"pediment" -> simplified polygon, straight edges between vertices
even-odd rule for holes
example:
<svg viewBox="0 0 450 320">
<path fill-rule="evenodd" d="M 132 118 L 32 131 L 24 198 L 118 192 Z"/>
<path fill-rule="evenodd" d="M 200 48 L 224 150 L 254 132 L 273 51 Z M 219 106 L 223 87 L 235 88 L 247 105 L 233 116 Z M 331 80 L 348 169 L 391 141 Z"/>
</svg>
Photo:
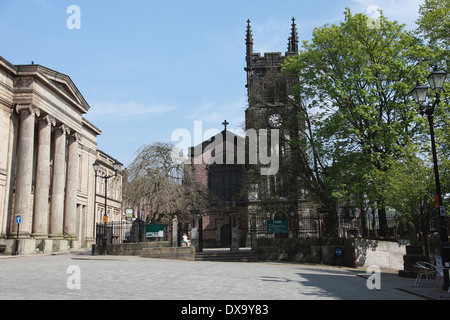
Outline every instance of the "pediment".
<svg viewBox="0 0 450 320">
<path fill-rule="evenodd" d="M 82 95 L 69 76 L 41 66 L 38 70 L 38 73 L 41 77 L 46 79 L 48 84 L 54 88 L 60 93 L 61 93 L 79 108 L 82 113 L 87 113 L 90 107 Z"/>
<path fill-rule="evenodd" d="M 70 89 L 67 85 L 66 83 L 61 82 L 54 80 L 50 80 L 53 84 L 65 93 L 75 100 L 78 101 L 78 100 Z"/>
<path fill-rule="evenodd" d="M 27 81 L 33 82 L 33 78 L 38 79 L 52 91 L 71 104 L 83 114 L 87 113 L 90 107 L 82 95 L 69 76 L 48 68 L 38 65 L 31 64 L 33 65 L 20 65 L 16 66 L 17 70 L 16 76 L 18 76 L 15 86 L 26 87 L 30 85 Z"/>
</svg>

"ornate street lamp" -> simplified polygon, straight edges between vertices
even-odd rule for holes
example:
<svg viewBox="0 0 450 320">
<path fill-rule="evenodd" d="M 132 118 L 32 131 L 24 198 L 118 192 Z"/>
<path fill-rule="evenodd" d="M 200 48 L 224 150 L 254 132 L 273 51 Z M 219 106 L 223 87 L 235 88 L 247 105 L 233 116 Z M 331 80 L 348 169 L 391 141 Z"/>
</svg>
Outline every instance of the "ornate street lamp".
<svg viewBox="0 0 450 320">
<path fill-rule="evenodd" d="M 110 175 L 98 176 L 98 173 L 100 166 L 97 161 L 93 164 L 93 168 L 95 173 L 96 180 L 97 182 L 97 177 L 103 178 L 105 183 L 105 205 L 103 218 L 104 226 L 104 233 L 102 241 L 103 243 L 103 255 L 107 255 L 107 249 L 106 251 L 107 245 L 107 182 L 110 178 L 115 177 L 117 177 L 120 164 L 116 160 L 113 165 L 113 170 L 114 168 L 115 173 L 114 175 Z M 95 212 L 94 214 L 94 220 L 95 218 Z M 96 191 L 96 187 L 95 185 L 95 189 Z M 95 203 L 94 206 L 95 208 Z"/>
<path fill-rule="evenodd" d="M 423 85 L 422 86 L 418 80 L 416 86 L 411 92 L 412 95 L 416 103 L 418 103 L 422 108 L 423 103 L 426 101 L 428 89 L 428 86 Z"/>
<path fill-rule="evenodd" d="M 437 66 L 435 66 L 433 70 L 427 78 L 430 86 L 432 90 L 434 90 L 439 93 L 443 88 L 447 74 L 444 70 L 439 70 Z"/>
<path fill-rule="evenodd" d="M 427 78 L 430 87 L 435 93 L 435 102 L 426 106 L 425 110 L 422 109 L 427 97 L 428 86 L 423 86 L 418 83 L 411 93 L 416 103 L 418 103 L 420 107 L 420 113 L 422 116 L 426 114 L 429 121 L 432 149 L 436 189 L 435 203 L 438 213 L 440 225 L 440 238 L 441 242 L 440 249 L 443 263 L 450 262 L 450 247 L 448 241 L 447 223 L 445 213 L 445 208 L 443 209 L 442 195 L 441 193 L 438 166 L 434 133 L 434 123 L 433 116 L 435 108 L 440 104 L 440 92 L 443 88 L 446 77 L 446 72 L 439 70 L 436 65 L 431 73 Z M 449 275 L 448 270 L 444 270 L 444 280 L 443 289 L 448 291 L 449 283 Z"/>
</svg>

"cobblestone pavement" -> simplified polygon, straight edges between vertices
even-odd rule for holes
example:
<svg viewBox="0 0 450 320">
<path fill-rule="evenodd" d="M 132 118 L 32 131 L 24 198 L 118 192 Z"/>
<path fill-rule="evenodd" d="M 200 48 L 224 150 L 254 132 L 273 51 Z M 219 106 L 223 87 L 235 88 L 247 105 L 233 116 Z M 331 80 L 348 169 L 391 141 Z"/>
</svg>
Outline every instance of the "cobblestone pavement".
<svg viewBox="0 0 450 320">
<path fill-rule="evenodd" d="M 321 265 L 311 265 L 288 263 L 256 262 L 249 263 L 229 262 L 190 261 L 155 259 L 127 256 L 91 256 L 87 254 L 66 253 L 67 254 L 8 257 L 0 257 L 0 299 L 5 300 L 130 300 L 298 300 L 415 300 L 433 297 L 439 299 L 443 291 L 424 284 L 422 292 L 413 286 L 414 279 L 399 278 L 396 274 L 382 272 L 380 278 L 381 288 L 370 290 L 367 285 L 368 272 L 360 269 L 341 268 Z"/>
</svg>

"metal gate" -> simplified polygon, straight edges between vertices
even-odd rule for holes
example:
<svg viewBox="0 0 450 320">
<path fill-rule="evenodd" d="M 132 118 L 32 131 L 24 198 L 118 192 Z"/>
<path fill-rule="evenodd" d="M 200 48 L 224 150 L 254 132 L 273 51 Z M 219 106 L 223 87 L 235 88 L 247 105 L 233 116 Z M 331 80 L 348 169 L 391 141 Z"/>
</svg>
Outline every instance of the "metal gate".
<svg viewBox="0 0 450 320">
<path fill-rule="evenodd" d="M 145 241 L 144 232 L 145 225 L 143 221 L 139 220 L 131 221 L 101 223 L 97 223 L 96 228 L 96 244 L 107 244 L 133 243 L 137 243 Z"/>
</svg>

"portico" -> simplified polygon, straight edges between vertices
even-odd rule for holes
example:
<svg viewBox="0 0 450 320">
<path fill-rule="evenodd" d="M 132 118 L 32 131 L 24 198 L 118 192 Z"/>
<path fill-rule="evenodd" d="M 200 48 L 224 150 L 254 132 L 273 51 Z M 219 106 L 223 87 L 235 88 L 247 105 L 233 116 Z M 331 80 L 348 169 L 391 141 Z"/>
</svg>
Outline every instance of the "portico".
<svg viewBox="0 0 450 320">
<path fill-rule="evenodd" d="M 93 242 L 93 224 L 95 184 L 92 166 L 96 159 L 97 151 L 97 137 L 102 132 L 82 116 L 88 112 L 90 107 L 69 77 L 63 74 L 39 65 L 12 65 L 0 56 L 0 215 L 0 243 L 6 244 L 12 252 L 18 229 L 19 253 L 31 254 L 38 250 L 47 251 L 58 251 L 81 247 L 89 247 Z M 21 216 L 20 227 L 14 220 L 17 215 Z"/>
</svg>

